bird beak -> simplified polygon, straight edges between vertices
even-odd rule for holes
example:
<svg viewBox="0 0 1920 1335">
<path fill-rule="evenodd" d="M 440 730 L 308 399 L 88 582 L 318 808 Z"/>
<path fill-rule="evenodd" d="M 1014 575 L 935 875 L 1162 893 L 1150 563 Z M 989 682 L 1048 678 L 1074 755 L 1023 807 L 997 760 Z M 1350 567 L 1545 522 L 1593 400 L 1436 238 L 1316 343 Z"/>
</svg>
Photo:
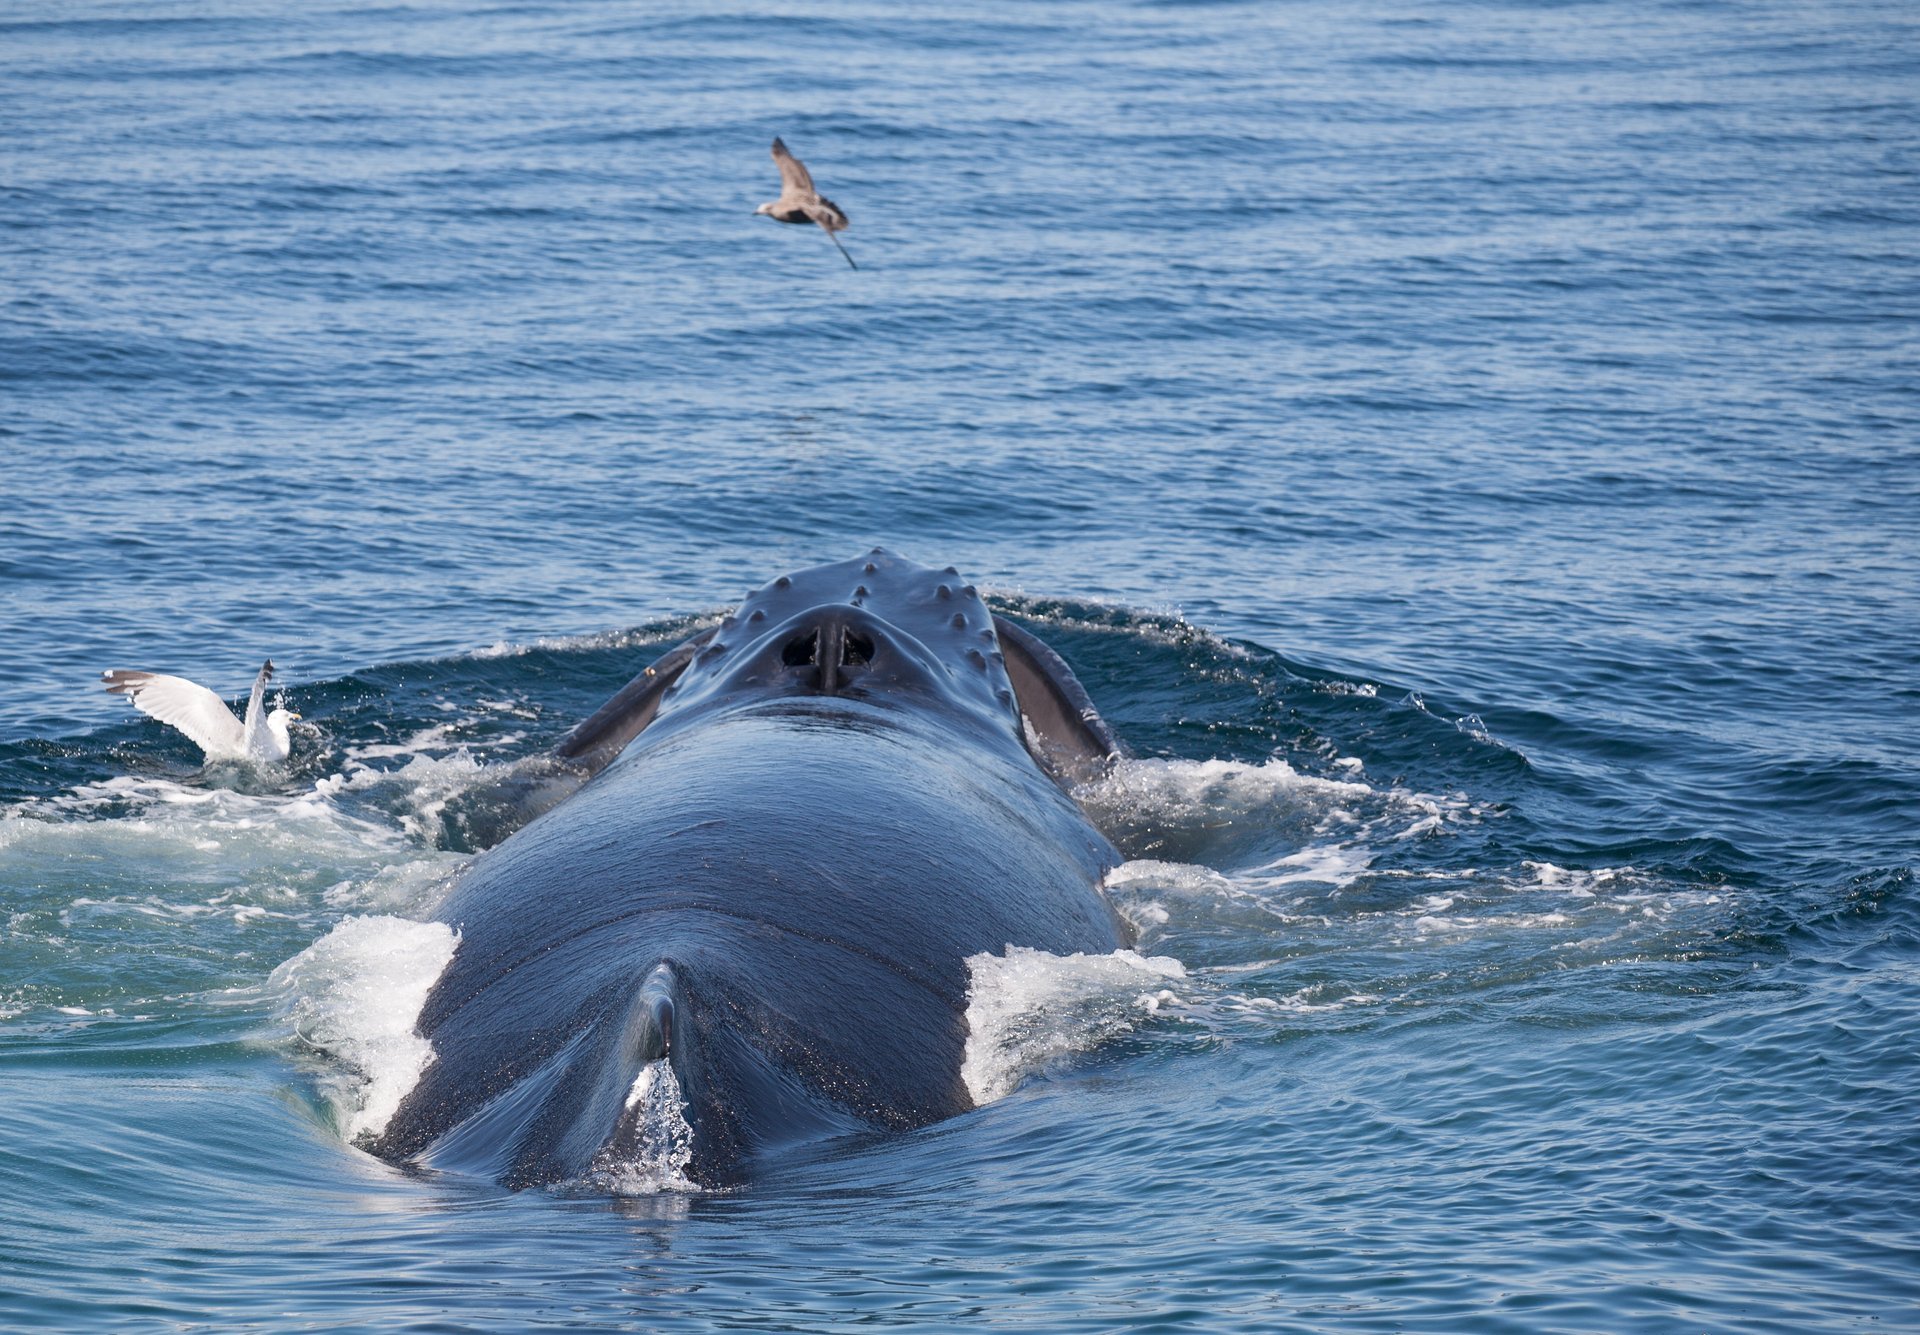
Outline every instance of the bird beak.
<svg viewBox="0 0 1920 1335">
<path fill-rule="evenodd" d="M 304 717 L 296 712 L 289 711 L 288 717 L 293 720 L 300 720 Z"/>
</svg>

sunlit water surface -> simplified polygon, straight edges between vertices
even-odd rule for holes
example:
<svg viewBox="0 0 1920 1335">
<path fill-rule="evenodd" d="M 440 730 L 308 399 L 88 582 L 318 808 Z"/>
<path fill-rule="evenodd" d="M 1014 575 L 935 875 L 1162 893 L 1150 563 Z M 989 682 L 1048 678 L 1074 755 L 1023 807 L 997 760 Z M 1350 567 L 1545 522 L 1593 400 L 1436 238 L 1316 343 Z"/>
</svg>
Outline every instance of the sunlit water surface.
<svg viewBox="0 0 1920 1335">
<path fill-rule="evenodd" d="M 664 5 L 13 3 L 0 22 L 0 1325 L 19 1328 L 840 1330 L 858 1325 L 1101 1330 L 1911 1330 L 1920 1307 L 1920 923 L 1912 878 L 1920 813 L 1920 560 L 1916 560 L 1920 17 L 1899 3 L 824 5 L 805 15 Z M 781 569 L 844 558 L 875 542 L 966 573 L 1065 654 L 1139 758 L 1083 797 L 1125 848 L 1110 891 L 1142 936 L 1133 956 L 1075 961 L 1016 951 L 974 962 L 972 1113 L 914 1134 L 827 1144 L 724 1194 L 675 1185 L 667 1123 L 656 1172 L 538 1193 L 397 1171 L 353 1147 L 424 1061 L 410 1018 L 451 942 L 421 921 L 462 856 L 441 842 L 443 809 L 498 765 L 547 746 L 662 649 Z M 269 654 L 302 721 L 286 774 L 203 770 L 192 745 L 93 688 L 102 667 L 173 670 L 237 695 Z M 852 272 L 821 235 L 752 216 L 777 185 L 765 146 L 780 133 L 851 217 Z"/>
</svg>

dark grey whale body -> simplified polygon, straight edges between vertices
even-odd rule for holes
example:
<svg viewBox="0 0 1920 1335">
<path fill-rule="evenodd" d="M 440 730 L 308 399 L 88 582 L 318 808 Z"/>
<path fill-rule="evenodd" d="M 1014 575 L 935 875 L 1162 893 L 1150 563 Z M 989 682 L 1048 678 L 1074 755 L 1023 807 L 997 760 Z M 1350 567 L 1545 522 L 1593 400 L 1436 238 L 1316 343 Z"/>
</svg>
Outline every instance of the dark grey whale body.
<svg viewBox="0 0 1920 1335">
<path fill-rule="evenodd" d="M 880 552 L 784 577 L 754 593 L 722 625 L 667 654 L 557 748 L 543 802 L 588 774 L 591 780 L 467 866 L 437 916 L 459 930 L 459 946 L 417 1022 L 436 1055 L 372 1149 L 386 1158 L 487 1176 L 514 1187 L 574 1180 L 635 1132 L 629 1094 L 643 1068 L 665 1057 L 680 1087 L 694 1143 L 690 1174 L 706 1185 L 736 1181 L 756 1158 L 785 1144 L 861 1128 L 909 1129 L 972 1107 L 961 1075 L 969 956 L 1020 945 L 1061 953 L 1114 951 L 1129 938 L 1098 886 L 1119 855 L 1062 789 L 1118 751 L 1067 666 L 1032 636 L 996 619 L 952 570 L 935 571 Z"/>
</svg>

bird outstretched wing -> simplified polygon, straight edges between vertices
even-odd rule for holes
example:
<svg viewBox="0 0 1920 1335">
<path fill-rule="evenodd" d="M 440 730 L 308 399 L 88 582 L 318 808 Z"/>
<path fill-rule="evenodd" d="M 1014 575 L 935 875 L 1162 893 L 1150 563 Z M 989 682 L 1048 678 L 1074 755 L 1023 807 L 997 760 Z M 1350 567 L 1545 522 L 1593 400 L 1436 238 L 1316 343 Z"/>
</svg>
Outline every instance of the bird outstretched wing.
<svg viewBox="0 0 1920 1335">
<path fill-rule="evenodd" d="M 129 670 L 109 670 L 103 674 L 103 682 L 108 692 L 124 695 L 142 712 L 181 731 L 201 747 L 209 759 L 242 759 L 246 754 L 246 736 L 243 724 L 213 690 L 176 676 Z"/>
<path fill-rule="evenodd" d="M 829 233 L 847 229 L 849 222 L 844 212 L 830 200 L 818 196 L 816 202 L 801 204 L 801 209 L 812 221 L 826 229 Z"/>
<path fill-rule="evenodd" d="M 265 753 L 269 738 L 265 713 L 265 690 L 274 670 L 271 661 L 266 659 L 253 684 L 243 726 L 242 748 L 251 759 Z"/>
<path fill-rule="evenodd" d="M 771 154 L 779 169 L 783 185 L 783 193 L 815 193 L 815 188 L 809 173 L 804 165 L 788 151 L 782 140 L 776 137 L 772 144 Z"/>
</svg>

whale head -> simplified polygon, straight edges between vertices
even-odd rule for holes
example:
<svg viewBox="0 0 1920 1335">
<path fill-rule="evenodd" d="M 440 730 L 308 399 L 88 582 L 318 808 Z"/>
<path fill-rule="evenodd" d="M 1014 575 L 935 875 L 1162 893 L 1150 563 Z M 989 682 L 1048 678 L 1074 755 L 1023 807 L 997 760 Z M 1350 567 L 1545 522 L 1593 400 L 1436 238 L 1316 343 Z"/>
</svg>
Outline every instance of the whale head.
<svg viewBox="0 0 1920 1335">
<path fill-rule="evenodd" d="M 780 576 L 750 593 L 694 651 L 674 682 L 663 692 L 654 726 L 668 732 L 676 721 L 714 709 L 790 701 L 828 710 L 838 705 L 937 711 L 1017 739 L 1021 717 L 991 610 L 953 566 L 935 570 L 876 547 L 861 556 Z"/>
</svg>

